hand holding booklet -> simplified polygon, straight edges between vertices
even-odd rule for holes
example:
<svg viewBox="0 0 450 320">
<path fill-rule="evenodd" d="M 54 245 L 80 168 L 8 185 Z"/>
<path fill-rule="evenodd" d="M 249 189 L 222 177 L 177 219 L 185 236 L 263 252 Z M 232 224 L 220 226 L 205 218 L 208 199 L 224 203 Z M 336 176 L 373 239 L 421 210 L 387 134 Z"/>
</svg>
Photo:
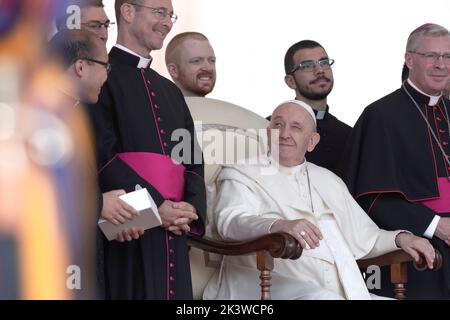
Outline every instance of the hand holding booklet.
<svg viewBox="0 0 450 320">
<path fill-rule="evenodd" d="M 145 188 L 119 196 L 119 198 L 131 206 L 138 211 L 138 215 L 131 220 L 126 220 L 126 222 L 122 224 L 116 225 L 104 219 L 98 220 L 98 225 L 109 241 L 114 240 L 118 233 L 126 229 L 130 229 L 134 227 L 141 228 L 145 230 L 155 227 L 160 226 L 162 223 L 157 207 L 153 199 Z"/>
</svg>

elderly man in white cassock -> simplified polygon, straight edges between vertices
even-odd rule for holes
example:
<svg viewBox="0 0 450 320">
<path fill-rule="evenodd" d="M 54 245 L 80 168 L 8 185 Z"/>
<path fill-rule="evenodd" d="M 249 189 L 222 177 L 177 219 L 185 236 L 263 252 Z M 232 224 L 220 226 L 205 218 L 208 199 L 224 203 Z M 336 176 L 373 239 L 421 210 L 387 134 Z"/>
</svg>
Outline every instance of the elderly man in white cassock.
<svg viewBox="0 0 450 320">
<path fill-rule="evenodd" d="M 268 130 L 270 154 L 257 164 L 246 164 L 224 167 L 217 179 L 218 194 L 215 209 L 215 221 L 219 235 L 226 240 L 247 240 L 275 232 L 286 232 L 295 237 L 304 248 L 302 256 L 297 260 L 276 259 L 272 276 L 272 299 L 373 299 L 380 298 L 369 293 L 356 263 L 356 259 L 375 257 L 402 248 L 418 262 L 420 253 L 425 256 L 428 267 L 432 268 L 435 255 L 434 250 L 428 240 L 413 235 L 406 230 L 388 231 L 380 229 L 357 204 L 349 193 L 343 181 L 329 170 L 310 163 L 305 159 L 305 154 L 313 150 L 321 138 L 315 129 L 316 125 L 313 111 L 305 102 L 292 100 L 280 104 L 273 112 Z M 259 273 L 256 268 L 255 256 L 225 256 L 220 268 L 209 282 L 204 292 L 204 299 L 260 299 L 259 285 L 248 285 L 258 282 Z"/>
</svg>

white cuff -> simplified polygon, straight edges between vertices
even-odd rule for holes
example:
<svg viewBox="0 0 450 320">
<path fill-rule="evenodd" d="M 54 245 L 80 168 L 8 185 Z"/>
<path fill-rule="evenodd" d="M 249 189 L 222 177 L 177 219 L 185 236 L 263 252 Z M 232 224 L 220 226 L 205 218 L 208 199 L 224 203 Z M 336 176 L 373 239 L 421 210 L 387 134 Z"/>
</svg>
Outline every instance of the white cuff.
<svg viewBox="0 0 450 320">
<path fill-rule="evenodd" d="M 430 239 L 433 237 L 436 230 L 441 217 L 437 215 L 433 218 L 433 220 L 432 221 L 426 230 L 423 235 L 424 236 Z"/>
<path fill-rule="evenodd" d="M 396 234 L 394 239 L 395 247 L 398 248 L 402 248 L 398 245 L 397 241 L 397 238 L 399 234 L 403 233 L 407 233 L 408 234 L 413 235 L 413 233 L 407 230 L 397 230 L 397 234 Z"/>
<path fill-rule="evenodd" d="M 276 222 L 282 219 L 278 218 L 276 219 L 270 224 L 268 232 L 270 235 L 272 233 L 271 228 L 272 230 L 272 227 L 275 223 Z"/>
</svg>

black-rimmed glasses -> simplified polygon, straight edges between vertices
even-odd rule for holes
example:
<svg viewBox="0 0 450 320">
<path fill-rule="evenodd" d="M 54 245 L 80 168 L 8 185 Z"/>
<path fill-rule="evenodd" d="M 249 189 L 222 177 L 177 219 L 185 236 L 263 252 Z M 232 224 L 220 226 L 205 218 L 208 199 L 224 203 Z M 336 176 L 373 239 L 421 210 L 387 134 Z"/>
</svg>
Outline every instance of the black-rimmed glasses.
<svg viewBox="0 0 450 320">
<path fill-rule="evenodd" d="M 331 68 L 335 61 L 336 60 L 332 59 L 324 58 L 326 59 L 314 60 L 310 60 L 304 61 L 295 66 L 294 67 L 288 74 L 292 74 L 298 70 L 300 70 L 306 72 L 310 72 L 314 71 L 317 65 L 321 67 L 322 69 L 326 70 Z"/>
<path fill-rule="evenodd" d="M 151 9 L 152 13 L 160 20 L 164 20 L 168 15 L 173 23 L 177 22 L 178 16 L 172 12 L 170 12 L 165 8 L 156 8 L 139 4 L 131 2 L 127 2 L 130 4 L 135 6 L 142 7 L 146 8 Z"/>
<path fill-rule="evenodd" d="M 85 23 L 81 23 L 82 25 L 92 29 L 96 29 L 97 30 L 102 28 L 103 26 L 105 29 L 109 29 L 113 24 L 114 26 L 115 22 L 112 22 L 108 20 L 109 21 L 107 21 L 103 23 L 99 21 L 89 21 Z"/>
<path fill-rule="evenodd" d="M 112 65 L 108 62 L 100 61 L 95 59 L 89 58 L 81 57 L 74 60 L 76 60 L 81 59 L 79 60 L 84 60 L 95 63 L 102 65 L 106 68 L 107 73 L 109 73 L 111 71 Z"/>
</svg>

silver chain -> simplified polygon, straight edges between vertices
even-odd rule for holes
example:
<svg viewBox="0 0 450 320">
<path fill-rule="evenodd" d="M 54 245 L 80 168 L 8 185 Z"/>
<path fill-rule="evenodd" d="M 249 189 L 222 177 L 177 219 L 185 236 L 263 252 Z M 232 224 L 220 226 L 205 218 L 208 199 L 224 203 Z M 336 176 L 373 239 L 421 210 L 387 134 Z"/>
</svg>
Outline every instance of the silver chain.
<svg viewBox="0 0 450 320">
<path fill-rule="evenodd" d="M 313 203 L 311 187 L 309 173 L 306 161 L 305 163 L 305 168 L 307 177 L 309 193 L 310 197 L 310 201 L 312 213 L 314 214 L 314 210 Z"/>
<path fill-rule="evenodd" d="M 403 83 L 402 87 L 403 89 L 412 101 L 424 120 L 428 127 L 442 154 L 450 169 L 450 161 L 439 140 L 430 124 L 428 120 L 420 108 L 417 102 L 416 102 Z M 450 120 L 448 114 L 447 108 L 445 102 L 445 100 L 443 100 L 444 108 L 446 117 L 447 125 L 447 130 L 449 137 L 449 141 L 450 139 Z M 447 178 L 450 180 L 450 177 Z"/>
</svg>

